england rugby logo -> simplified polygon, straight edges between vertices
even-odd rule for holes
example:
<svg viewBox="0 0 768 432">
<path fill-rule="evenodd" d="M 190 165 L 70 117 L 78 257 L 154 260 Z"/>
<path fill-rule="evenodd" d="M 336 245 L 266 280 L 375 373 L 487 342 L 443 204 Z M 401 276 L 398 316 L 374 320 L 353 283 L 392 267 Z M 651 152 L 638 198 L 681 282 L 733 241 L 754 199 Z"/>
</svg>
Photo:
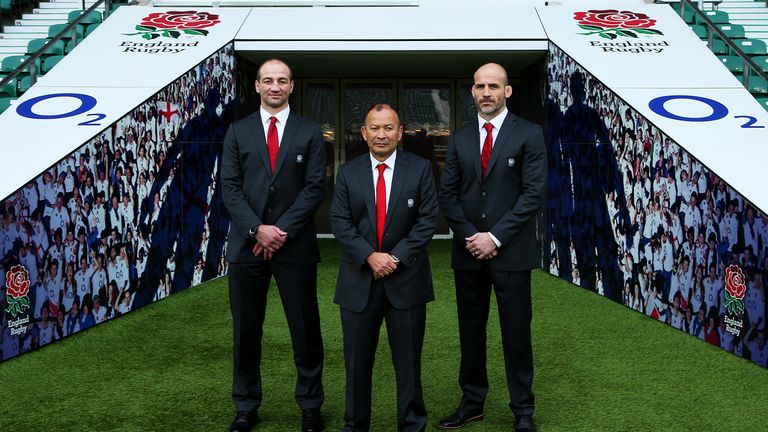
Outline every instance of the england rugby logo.
<svg viewBox="0 0 768 432">
<path fill-rule="evenodd" d="M 124 34 L 130 36 L 139 36 L 145 39 L 150 40 L 160 37 L 164 37 L 178 39 L 183 35 L 194 36 L 207 36 L 209 32 L 205 29 L 216 25 L 220 23 L 219 15 L 213 14 L 207 12 L 189 11 L 170 11 L 166 12 L 158 12 L 152 13 L 142 19 L 141 23 L 135 26 L 137 32 Z"/>
<path fill-rule="evenodd" d="M 731 265 L 726 269 L 725 276 L 725 306 L 729 314 L 736 315 L 740 315 L 744 313 L 744 305 L 743 301 L 746 292 L 745 277 L 740 267 L 736 265 Z"/>
<path fill-rule="evenodd" d="M 582 35 L 596 35 L 603 38 L 613 40 L 619 37 L 638 38 L 638 35 L 663 35 L 661 31 L 651 28 L 656 24 L 656 20 L 650 18 L 645 14 L 628 11 L 619 11 L 615 9 L 609 9 L 607 10 L 591 10 L 584 12 L 575 12 L 573 18 L 577 21 L 580 28 L 587 31 L 586 33 L 578 33 Z"/>
<path fill-rule="evenodd" d="M 26 312 L 30 304 L 28 296 L 30 283 L 27 269 L 21 265 L 16 265 L 6 272 L 6 299 L 8 306 L 6 309 L 7 313 L 14 317 Z"/>
</svg>

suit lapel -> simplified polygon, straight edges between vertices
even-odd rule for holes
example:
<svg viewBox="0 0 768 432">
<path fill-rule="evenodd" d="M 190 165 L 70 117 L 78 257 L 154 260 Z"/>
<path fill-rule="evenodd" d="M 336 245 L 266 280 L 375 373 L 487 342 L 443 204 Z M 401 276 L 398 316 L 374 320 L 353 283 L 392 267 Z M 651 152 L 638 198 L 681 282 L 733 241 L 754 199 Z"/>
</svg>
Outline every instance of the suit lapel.
<svg viewBox="0 0 768 432">
<path fill-rule="evenodd" d="M 280 143 L 273 180 L 276 178 L 289 152 L 293 140 L 298 129 L 298 124 L 300 121 L 300 117 L 292 111 L 291 111 L 287 120 Z"/>
<path fill-rule="evenodd" d="M 479 147 L 480 139 L 479 126 L 476 119 L 468 124 L 470 129 L 468 132 L 469 136 L 468 141 L 470 145 L 464 150 L 469 151 L 471 163 L 474 168 L 477 180 L 478 178 L 482 183 L 481 164 L 480 145 Z"/>
<path fill-rule="evenodd" d="M 251 134 L 254 138 L 256 148 L 256 152 L 261 160 L 265 170 L 271 175 L 271 170 L 265 135 L 262 120 L 260 114 L 260 110 L 253 114 L 253 122 L 250 123 Z"/>
<path fill-rule="evenodd" d="M 489 174 L 502 151 L 502 148 L 506 143 L 516 123 L 516 117 L 511 113 L 509 111 L 500 129 L 492 150 L 486 173 L 486 177 Z"/>
<path fill-rule="evenodd" d="M 392 219 L 394 213 L 400 200 L 400 195 L 408 170 L 408 157 L 402 150 L 398 150 L 397 153 L 390 194 L 387 209 L 385 227 L 385 232 Z"/>
<path fill-rule="evenodd" d="M 372 170 L 373 168 L 371 164 L 370 157 L 362 157 L 360 161 L 357 178 L 359 187 L 362 188 L 364 198 L 371 225 L 375 231 L 376 223 L 376 213 L 374 187 L 372 180 Z"/>
</svg>

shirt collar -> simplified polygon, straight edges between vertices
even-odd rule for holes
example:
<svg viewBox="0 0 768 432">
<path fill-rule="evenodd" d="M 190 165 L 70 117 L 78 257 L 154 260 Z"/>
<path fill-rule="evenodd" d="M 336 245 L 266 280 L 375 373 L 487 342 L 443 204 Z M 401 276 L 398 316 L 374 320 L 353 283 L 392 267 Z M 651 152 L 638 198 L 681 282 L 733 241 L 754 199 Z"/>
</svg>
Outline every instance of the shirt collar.
<svg viewBox="0 0 768 432">
<path fill-rule="evenodd" d="M 383 163 L 390 169 L 394 171 L 395 162 L 397 154 L 397 148 Z M 377 170 L 377 166 L 381 163 L 373 157 L 373 155 L 369 153 L 370 161 L 371 159 L 372 169 L 374 172 Z"/>
<path fill-rule="evenodd" d="M 480 131 L 482 131 L 486 122 L 490 122 L 496 130 L 500 130 L 501 127 L 508 113 L 508 109 L 505 107 L 502 112 L 495 117 L 489 121 L 482 118 L 479 114 L 477 115 L 478 121 L 478 126 Z"/>
<path fill-rule="evenodd" d="M 273 116 L 277 118 L 278 124 L 285 125 L 289 116 L 290 112 L 290 108 L 288 105 L 286 108 L 279 112 Z M 269 126 L 270 119 L 273 115 L 271 114 L 262 107 L 260 107 L 260 113 L 263 124 Z"/>
</svg>

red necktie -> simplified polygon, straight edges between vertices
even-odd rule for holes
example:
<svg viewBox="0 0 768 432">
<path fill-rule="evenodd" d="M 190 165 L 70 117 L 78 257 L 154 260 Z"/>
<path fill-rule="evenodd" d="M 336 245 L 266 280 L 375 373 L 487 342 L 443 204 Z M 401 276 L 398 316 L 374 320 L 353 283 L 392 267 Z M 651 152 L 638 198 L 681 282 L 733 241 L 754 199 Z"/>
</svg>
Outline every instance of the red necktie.
<svg viewBox="0 0 768 432">
<path fill-rule="evenodd" d="M 376 187 L 376 213 L 377 229 L 378 251 L 382 251 L 382 243 L 386 218 L 386 185 L 384 177 L 384 172 L 387 167 L 385 163 L 380 163 L 377 167 L 379 174 Z"/>
<path fill-rule="evenodd" d="M 268 150 L 272 172 L 274 173 L 276 165 L 277 157 L 279 148 L 278 133 L 276 126 L 277 118 L 273 116 L 270 119 L 270 124 L 268 129 L 267 142 Z"/>
<path fill-rule="evenodd" d="M 487 133 L 483 145 L 481 155 L 481 172 L 483 177 L 485 177 L 486 171 L 490 157 L 492 149 L 493 138 L 492 134 L 493 126 L 490 122 L 486 122 L 483 127 L 484 127 Z"/>
</svg>

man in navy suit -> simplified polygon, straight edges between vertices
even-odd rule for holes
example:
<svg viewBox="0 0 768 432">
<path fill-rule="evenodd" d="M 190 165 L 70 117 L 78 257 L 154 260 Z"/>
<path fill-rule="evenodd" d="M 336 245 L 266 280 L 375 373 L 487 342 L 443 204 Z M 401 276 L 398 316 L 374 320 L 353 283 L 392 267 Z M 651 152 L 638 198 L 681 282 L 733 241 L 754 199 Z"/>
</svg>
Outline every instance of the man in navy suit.
<svg viewBox="0 0 768 432">
<path fill-rule="evenodd" d="M 230 427 L 230 431 L 249 431 L 258 421 L 257 411 L 262 401 L 262 391 L 260 370 L 262 329 L 270 280 L 274 276 L 289 326 L 298 376 L 295 391 L 296 400 L 302 410 L 302 432 L 316 432 L 324 429 L 319 410 L 324 398 L 322 381 L 323 351 L 316 291 L 317 264 L 320 258 L 313 217 L 324 196 L 325 150 L 320 126 L 301 117 L 289 109 L 288 98 L 294 87 L 290 68 L 280 60 L 267 60 L 259 69 L 255 86 L 262 103 L 259 111 L 233 124 L 226 133 L 222 162 L 223 200 L 232 220 L 228 242 L 230 304 L 233 320 L 233 380 L 232 397 L 238 412 Z"/>
<path fill-rule="evenodd" d="M 345 432 L 369 431 L 371 415 L 372 370 L 381 324 L 385 321 L 396 374 L 398 431 L 424 431 L 426 427 L 426 410 L 422 394 L 421 375 L 421 355 L 425 329 L 426 303 L 434 299 L 430 266 L 425 247 L 435 232 L 438 207 L 432 171 L 429 161 L 396 149 L 404 131 L 396 111 L 388 104 L 377 104 L 368 111 L 361 132 L 371 151 L 351 161 L 339 169 L 331 212 L 332 231 L 343 248 L 334 300 L 341 308 L 346 376 Z"/>
<path fill-rule="evenodd" d="M 540 267 L 540 247 L 537 241 L 536 219 L 544 202 L 547 165 L 542 128 L 507 111 L 506 102 L 512 93 L 505 68 L 492 63 L 481 66 L 475 73 L 472 94 L 478 109 L 478 116 L 453 134 L 441 179 L 440 207 L 453 232 L 452 265 L 454 272 L 459 324 L 461 355 L 459 382 L 463 394 L 458 408 L 437 425 L 443 429 L 458 429 L 470 421 L 481 420 L 488 388 L 486 364 L 486 332 L 491 290 L 495 289 L 499 313 L 508 388 L 511 400 L 509 405 L 516 417 L 515 427 L 518 432 L 536 431 L 532 417 L 534 412 L 533 367 L 530 324 L 532 315 L 531 298 L 531 269 Z"/>
</svg>

